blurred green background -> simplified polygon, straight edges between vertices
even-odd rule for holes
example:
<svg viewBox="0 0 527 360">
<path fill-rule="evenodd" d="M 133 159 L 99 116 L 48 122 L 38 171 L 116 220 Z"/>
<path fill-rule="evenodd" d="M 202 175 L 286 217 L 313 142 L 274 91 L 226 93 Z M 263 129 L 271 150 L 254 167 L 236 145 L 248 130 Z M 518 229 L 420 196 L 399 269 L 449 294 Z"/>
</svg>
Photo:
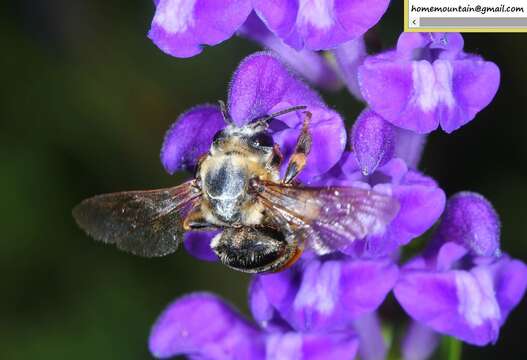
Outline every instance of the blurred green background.
<svg viewBox="0 0 527 360">
<path fill-rule="evenodd" d="M 231 271 L 217 264 L 198 261 L 183 251 L 165 258 L 151 260 L 134 257 L 94 242 L 76 227 L 70 214 L 71 208 L 83 198 L 100 193 L 131 189 L 149 189 L 177 184 L 181 177 L 171 177 L 163 171 L 158 155 L 164 132 L 182 111 L 196 104 L 224 99 L 230 75 L 242 58 L 259 48 L 246 40 L 234 38 L 191 59 L 176 59 L 164 55 L 145 37 L 154 10 L 150 0 L 111 1 L 95 0 L 18 0 L 2 3 L 0 37 L 2 78 L 0 115 L 0 217 L 1 221 L 0 280 L 0 359 L 148 359 L 146 340 L 152 323 L 168 302 L 189 291 L 205 290 L 219 293 L 247 312 L 245 301 L 248 276 Z M 516 257 L 527 261 L 527 97 L 526 36 L 519 34 L 466 34 L 466 48 L 496 62 L 502 70 L 501 86 L 495 101 L 471 123 L 450 136 L 437 132 L 431 135 L 422 165 L 423 170 L 437 179 L 448 194 L 468 189 L 482 193 L 492 201 L 501 215 L 503 224 L 502 248 Z M 527 328 L 527 311 L 524 301 L 510 316 L 496 345 L 482 349 L 464 345 L 463 357 L 467 359 L 525 359 L 527 354 L 524 338 Z M 388 13 L 375 30 L 380 46 L 391 47 L 402 28 L 402 4 L 394 1 Z M 350 124 L 362 107 L 344 91 L 334 94 L 323 94 L 327 102 L 339 110 Z"/>
</svg>

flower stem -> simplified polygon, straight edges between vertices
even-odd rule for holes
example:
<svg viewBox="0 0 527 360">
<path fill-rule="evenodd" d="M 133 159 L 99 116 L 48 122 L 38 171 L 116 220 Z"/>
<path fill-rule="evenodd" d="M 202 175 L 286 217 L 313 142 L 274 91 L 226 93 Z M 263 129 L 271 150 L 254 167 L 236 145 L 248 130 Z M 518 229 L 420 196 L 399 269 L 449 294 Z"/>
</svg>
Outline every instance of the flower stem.
<svg viewBox="0 0 527 360">
<path fill-rule="evenodd" d="M 441 343 L 440 349 L 441 359 L 454 360 L 461 360 L 462 354 L 462 342 L 452 337 L 444 337 Z"/>
</svg>

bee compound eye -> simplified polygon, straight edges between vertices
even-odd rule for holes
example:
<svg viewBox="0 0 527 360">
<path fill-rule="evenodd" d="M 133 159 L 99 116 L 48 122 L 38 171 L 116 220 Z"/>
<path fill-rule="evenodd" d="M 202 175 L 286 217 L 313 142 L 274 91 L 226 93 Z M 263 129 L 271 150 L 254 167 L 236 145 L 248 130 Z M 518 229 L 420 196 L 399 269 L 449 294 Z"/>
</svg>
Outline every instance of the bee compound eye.
<svg viewBox="0 0 527 360">
<path fill-rule="evenodd" d="M 213 136 L 212 143 L 216 143 L 221 140 L 225 137 L 223 130 L 219 130 L 221 131 L 215 132 L 217 133 Z"/>
<path fill-rule="evenodd" d="M 245 227 L 243 228 L 229 228 L 225 229 L 219 238 L 211 244 L 214 250 L 222 262 L 227 266 L 243 272 L 252 273 L 258 273 L 275 271 L 281 269 L 287 262 L 295 252 L 286 241 L 282 233 L 271 229 L 255 228 Z"/>
<path fill-rule="evenodd" d="M 274 143 L 274 141 L 271 135 L 265 132 L 261 132 L 254 135 L 250 138 L 250 144 L 254 146 L 259 148 L 262 147 L 273 147 Z"/>
</svg>

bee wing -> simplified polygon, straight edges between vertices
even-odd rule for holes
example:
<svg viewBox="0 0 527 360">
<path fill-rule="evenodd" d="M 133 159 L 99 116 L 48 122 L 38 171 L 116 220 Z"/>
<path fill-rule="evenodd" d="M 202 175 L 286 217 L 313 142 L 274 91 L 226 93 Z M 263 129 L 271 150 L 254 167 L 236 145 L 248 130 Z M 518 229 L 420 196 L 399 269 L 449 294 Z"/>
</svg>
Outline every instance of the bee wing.
<svg viewBox="0 0 527 360">
<path fill-rule="evenodd" d="M 73 209 L 73 216 L 80 227 L 96 240 L 115 245 L 120 249 L 139 256 L 150 257 L 163 256 L 175 252 L 182 241 L 182 214 L 192 207 L 200 195 L 193 191 L 192 180 L 178 186 L 164 189 L 144 191 L 130 191 L 100 195 L 84 200 Z"/>
<path fill-rule="evenodd" d="M 382 232 L 399 211 L 399 202 L 392 197 L 370 190 L 353 187 L 339 187 L 319 188 L 301 187 L 265 182 L 260 189 L 259 196 L 261 203 L 283 222 L 287 223 L 290 229 L 304 241 L 305 245 L 321 255 L 345 248 L 357 239 L 361 239 L 366 236 Z"/>
</svg>

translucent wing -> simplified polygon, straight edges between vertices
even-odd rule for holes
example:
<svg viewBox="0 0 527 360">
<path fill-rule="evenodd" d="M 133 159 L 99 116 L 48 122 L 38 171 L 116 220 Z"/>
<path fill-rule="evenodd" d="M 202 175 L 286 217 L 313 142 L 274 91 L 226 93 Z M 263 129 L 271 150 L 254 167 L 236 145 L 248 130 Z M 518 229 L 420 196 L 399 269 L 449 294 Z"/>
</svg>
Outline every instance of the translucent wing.
<svg viewBox="0 0 527 360">
<path fill-rule="evenodd" d="M 181 214 L 191 208 L 200 195 L 193 187 L 190 181 L 175 187 L 156 190 L 123 192 L 100 195 L 89 198 L 83 201 L 73 209 L 73 215 L 78 225 L 96 240 L 115 245 L 120 249 L 139 256 L 150 257 L 163 256 L 175 252 L 182 241 L 182 223 Z"/>
<path fill-rule="evenodd" d="M 293 233 L 304 240 L 305 245 L 321 255 L 345 248 L 355 240 L 364 238 L 365 236 L 382 232 L 397 213 L 399 209 L 398 201 L 392 197 L 370 190 L 352 187 L 337 187 L 321 188 L 299 187 L 267 182 L 261 182 L 258 194 L 262 204 L 283 224 L 287 224 Z"/>
</svg>

